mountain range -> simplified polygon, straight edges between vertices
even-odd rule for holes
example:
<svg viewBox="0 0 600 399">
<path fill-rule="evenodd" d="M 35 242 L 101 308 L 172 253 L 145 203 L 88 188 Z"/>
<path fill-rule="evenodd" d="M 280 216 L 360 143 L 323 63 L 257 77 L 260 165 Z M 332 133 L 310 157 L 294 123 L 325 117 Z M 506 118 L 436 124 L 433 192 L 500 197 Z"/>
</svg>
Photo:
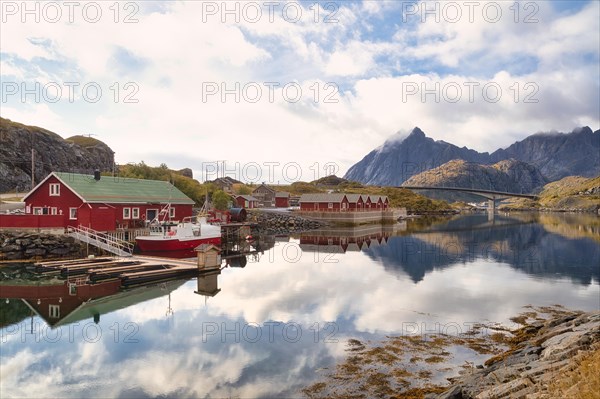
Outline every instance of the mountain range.
<svg viewBox="0 0 600 399">
<path fill-rule="evenodd" d="M 600 175 L 600 130 L 593 132 L 588 126 L 574 129 L 571 133 L 548 132 L 534 134 L 503 149 L 498 149 L 492 153 L 475 151 L 466 147 L 459 147 L 447 142 L 430 138 L 416 126 L 406 138 L 397 134 L 391 137 L 381 146 L 373 150 L 349 169 L 344 178 L 372 185 L 400 186 L 402 184 L 448 186 L 490 189 L 518 192 L 537 192 L 545 183 L 573 175 L 592 177 Z"/>
</svg>

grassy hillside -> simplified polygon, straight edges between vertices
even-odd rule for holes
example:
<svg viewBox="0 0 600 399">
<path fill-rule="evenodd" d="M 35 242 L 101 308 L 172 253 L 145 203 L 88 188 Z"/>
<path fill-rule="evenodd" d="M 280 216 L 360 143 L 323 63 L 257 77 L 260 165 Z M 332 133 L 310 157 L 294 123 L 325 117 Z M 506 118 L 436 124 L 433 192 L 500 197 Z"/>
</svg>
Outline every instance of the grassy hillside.
<svg viewBox="0 0 600 399">
<path fill-rule="evenodd" d="M 0 117 L 0 132 L 4 132 L 10 130 L 16 130 L 25 131 L 28 133 L 34 132 L 48 135 L 53 137 L 62 139 L 62 137 L 55 133 L 41 127 L 25 125 L 21 123 L 15 122 L 5 118 Z"/>
<path fill-rule="evenodd" d="M 76 135 L 65 139 L 66 141 L 74 143 L 84 148 L 93 147 L 97 145 L 104 144 L 103 142 L 90 136 Z"/>
<path fill-rule="evenodd" d="M 586 178 L 578 176 L 570 176 L 557 181 L 547 184 L 540 194 L 539 204 L 543 207 L 562 209 L 581 209 L 592 210 L 600 208 L 600 176 L 592 178 Z"/>
<path fill-rule="evenodd" d="M 219 189 L 214 184 L 210 183 L 201 184 L 196 180 L 182 175 L 177 171 L 168 168 L 166 164 L 156 167 L 148 166 L 143 161 L 138 164 L 134 164 L 120 165 L 118 172 L 119 176 L 132 178 L 156 180 L 169 181 L 182 192 L 195 201 L 197 206 L 202 206 L 205 200 L 207 193 L 210 195 Z"/>
</svg>

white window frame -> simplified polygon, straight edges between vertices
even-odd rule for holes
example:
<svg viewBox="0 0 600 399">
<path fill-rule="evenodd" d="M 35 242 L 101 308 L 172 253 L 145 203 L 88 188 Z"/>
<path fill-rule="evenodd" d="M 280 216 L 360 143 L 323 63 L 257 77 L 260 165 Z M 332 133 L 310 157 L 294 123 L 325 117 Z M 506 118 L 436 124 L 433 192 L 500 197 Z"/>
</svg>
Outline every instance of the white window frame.
<svg viewBox="0 0 600 399">
<path fill-rule="evenodd" d="M 127 207 L 124 207 L 123 210 L 123 218 L 124 220 L 131 219 L 131 208 Z"/>
<path fill-rule="evenodd" d="M 60 318 L 60 305 L 53 304 L 49 304 L 49 317 L 52 318 L 56 319 Z"/>
<path fill-rule="evenodd" d="M 69 210 L 69 219 L 72 220 L 77 220 L 77 209 L 79 208 L 74 207 L 70 207 Z"/>
<path fill-rule="evenodd" d="M 132 214 L 131 212 L 132 219 L 139 219 L 140 217 L 140 208 L 132 208 Z"/>
<path fill-rule="evenodd" d="M 58 183 L 50 183 L 49 186 L 49 195 L 52 196 L 60 196 L 60 184 Z"/>
<path fill-rule="evenodd" d="M 175 209 L 174 207 L 170 207 L 169 210 L 169 218 L 175 218 Z"/>
<path fill-rule="evenodd" d="M 334 203 L 330 202 L 328 204 L 328 209 L 333 209 L 333 204 Z"/>
<path fill-rule="evenodd" d="M 57 207 L 51 207 L 50 210 L 50 214 L 53 215 L 57 215 L 58 213 Z"/>
<path fill-rule="evenodd" d="M 41 207 L 33 207 L 33 215 L 42 215 L 43 213 L 43 208 Z"/>
</svg>

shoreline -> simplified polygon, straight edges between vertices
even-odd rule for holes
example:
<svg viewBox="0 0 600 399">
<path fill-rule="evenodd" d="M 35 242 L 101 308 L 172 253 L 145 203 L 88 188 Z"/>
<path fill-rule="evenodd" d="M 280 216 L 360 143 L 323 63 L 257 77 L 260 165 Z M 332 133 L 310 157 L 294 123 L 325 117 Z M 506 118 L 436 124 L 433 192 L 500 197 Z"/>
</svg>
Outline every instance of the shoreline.
<svg viewBox="0 0 600 399">
<path fill-rule="evenodd" d="M 528 310 L 510 320 L 522 326 L 513 330 L 498 324 L 475 325 L 470 332 L 451 336 L 437 333 L 420 336 L 389 336 L 379 342 L 364 342 L 354 339 L 347 341 L 346 359 L 336 364 L 322 379 L 301 391 L 307 398 L 365 398 L 370 397 L 416 399 L 492 399 L 503 398 L 518 399 L 586 398 L 594 396 L 576 396 L 585 390 L 600 391 L 600 378 L 594 377 L 580 383 L 575 382 L 579 364 L 592 364 L 588 368 L 596 373 L 600 357 L 600 311 L 585 312 L 568 310 L 559 305 L 548 307 L 524 307 Z M 452 353 L 458 353 L 457 348 L 475 355 L 478 361 L 458 364 Z"/>
</svg>

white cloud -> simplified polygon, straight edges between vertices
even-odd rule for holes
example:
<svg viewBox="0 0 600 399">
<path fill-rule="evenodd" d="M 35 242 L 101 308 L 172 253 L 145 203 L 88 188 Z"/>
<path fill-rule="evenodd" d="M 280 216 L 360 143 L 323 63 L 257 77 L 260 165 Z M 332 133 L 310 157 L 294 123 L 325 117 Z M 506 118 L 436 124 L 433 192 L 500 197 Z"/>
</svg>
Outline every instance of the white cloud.
<svg viewBox="0 0 600 399">
<path fill-rule="evenodd" d="M 308 181 L 313 163 L 336 162 L 341 173 L 396 131 L 418 126 L 435 138 L 489 152 L 539 130 L 569 130 L 584 123 L 598 129 L 598 22 L 600 15 L 598 2 L 592 2 L 574 14 L 558 14 L 547 3 L 537 3 L 538 24 L 515 23 L 511 3 L 501 3 L 504 17 L 497 23 L 486 22 L 478 6 L 473 24 L 468 21 L 465 7 L 459 23 L 437 22 L 429 16 L 423 24 L 414 15 L 403 22 L 403 7 L 396 2 L 341 3 L 339 10 L 304 6 L 301 20 L 292 24 L 276 9 L 271 23 L 266 8 L 258 23 L 235 22 L 220 23 L 221 15 L 206 15 L 203 2 L 183 1 L 135 15 L 139 23 L 113 23 L 113 13 L 106 2 L 102 20 L 94 25 L 78 17 L 74 23 L 23 23 L 11 16 L 2 28 L 2 75 L 18 81 L 98 83 L 104 92 L 100 103 L 87 103 L 78 91 L 75 102 L 25 104 L 15 95 L 2 105 L 2 116 L 26 123 L 43 126 L 66 136 L 82 131 L 94 133 L 114 149 L 119 163 L 134 162 L 162 163 L 160 154 L 179 153 L 182 159 L 227 160 L 243 162 L 299 162 Z M 503 100 L 493 104 L 481 100 L 437 103 L 429 95 L 424 102 L 411 95 L 409 102 L 402 99 L 402 84 L 417 82 L 432 85 L 475 81 L 483 85 L 493 79 L 503 87 Z M 263 88 L 262 99 L 251 104 L 242 96 L 238 104 L 230 94 L 222 102 L 217 94 L 203 102 L 202 89 L 207 84 L 225 82 L 230 90 L 237 81 L 242 89 L 248 82 Z M 264 83 L 272 80 L 282 85 L 297 81 L 304 89 L 301 102 L 287 103 L 278 90 L 274 101 L 268 101 L 268 90 Z M 537 106 L 523 103 L 526 82 L 534 82 L 539 88 Z M 335 82 L 341 91 L 334 96 L 338 103 L 324 103 L 326 82 Z M 519 81 L 520 102 L 511 101 L 511 89 Z M 133 81 L 139 90 L 134 93 L 123 85 Z M 336 23 L 322 23 L 334 10 Z M 124 103 L 125 95 L 132 94 L 138 103 Z M 170 166 L 200 169 L 199 165 L 180 164 Z M 313 101 L 316 83 L 319 88 L 319 101 Z M 119 84 L 119 95 L 115 104 L 115 83 Z M 522 2 L 520 20 L 527 14 Z"/>
</svg>

